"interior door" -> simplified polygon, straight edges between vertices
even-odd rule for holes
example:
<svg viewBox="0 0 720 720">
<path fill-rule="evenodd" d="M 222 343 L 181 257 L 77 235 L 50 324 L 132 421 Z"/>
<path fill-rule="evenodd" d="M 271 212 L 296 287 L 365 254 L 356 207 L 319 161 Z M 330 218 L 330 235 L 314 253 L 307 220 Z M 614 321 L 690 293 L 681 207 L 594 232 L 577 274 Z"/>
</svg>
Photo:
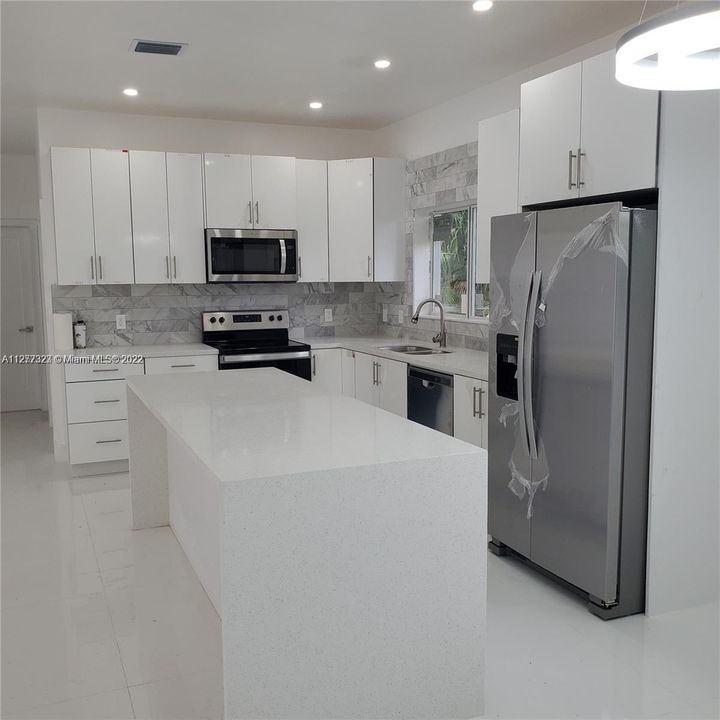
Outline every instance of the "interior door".
<svg viewBox="0 0 720 720">
<path fill-rule="evenodd" d="M 41 331 L 39 324 L 39 269 L 35 238 L 32 229 L 23 227 L 3 227 L 0 240 L 1 296 L 1 339 L 3 355 L 36 355 L 39 351 L 39 335 Z M 12 411 L 36 409 L 41 407 L 41 365 L 32 363 L 8 362 L 2 364 L 0 381 L 2 390 L 0 407 L 1 411 Z"/>
<path fill-rule="evenodd" d="M 614 251 L 615 241 L 624 237 L 619 227 L 619 204 L 608 204 L 547 211 L 538 214 L 537 249 L 537 270 L 542 273 L 540 302 L 545 303 L 544 325 L 536 328 L 534 375 L 534 409 L 539 441 L 546 462 L 547 486 L 536 495 L 532 527 L 531 560 L 601 600 L 612 601 L 616 594 L 622 454 L 627 271 L 626 260 Z"/>
<path fill-rule="evenodd" d="M 252 180 L 254 211 L 254 228 L 259 229 L 295 229 L 297 225 L 296 206 L 296 161 L 294 157 L 267 156 L 252 156 Z"/>
</svg>

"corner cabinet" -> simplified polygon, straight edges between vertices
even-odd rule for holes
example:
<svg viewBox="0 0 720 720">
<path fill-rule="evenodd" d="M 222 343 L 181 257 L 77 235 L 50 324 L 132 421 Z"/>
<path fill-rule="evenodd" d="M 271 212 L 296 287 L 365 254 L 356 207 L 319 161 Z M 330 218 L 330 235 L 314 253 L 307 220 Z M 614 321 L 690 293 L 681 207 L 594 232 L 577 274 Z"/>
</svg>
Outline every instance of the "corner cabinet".
<svg viewBox="0 0 720 720">
<path fill-rule="evenodd" d="M 453 416 L 455 437 L 485 449 L 488 447 L 488 424 L 487 419 L 488 385 L 486 381 L 455 375 L 454 380 L 454 407 Z"/>
<path fill-rule="evenodd" d="M 204 153 L 205 205 L 207 226 L 219 228 L 295 229 L 297 223 L 296 214 L 296 170 L 294 157 L 258 156 L 213 153 Z"/>
<path fill-rule="evenodd" d="M 404 219 L 405 160 L 378 157 L 328 161 L 329 276 L 333 282 L 360 282 L 401 281 L 405 279 Z"/>
<path fill-rule="evenodd" d="M 355 397 L 359 400 L 383 409 L 403 417 L 407 417 L 407 363 L 396 361 L 363 353 L 355 352 Z"/>
<path fill-rule="evenodd" d="M 627 87 L 616 81 L 614 75 L 614 50 L 522 84 L 521 89 L 520 132 L 520 205 L 527 205 L 649 188 L 656 186 L 656 158 L 659 92 Z"/>
<path fill-rule="evenodd" d="M 327 160 L 305 160 L 297 159 L 296 164 L 296 181 L 298 252 L 298 278 L 300 282 L 328 282 L 329 278 L 328 211 L 328 195 Z"/>
</svg>

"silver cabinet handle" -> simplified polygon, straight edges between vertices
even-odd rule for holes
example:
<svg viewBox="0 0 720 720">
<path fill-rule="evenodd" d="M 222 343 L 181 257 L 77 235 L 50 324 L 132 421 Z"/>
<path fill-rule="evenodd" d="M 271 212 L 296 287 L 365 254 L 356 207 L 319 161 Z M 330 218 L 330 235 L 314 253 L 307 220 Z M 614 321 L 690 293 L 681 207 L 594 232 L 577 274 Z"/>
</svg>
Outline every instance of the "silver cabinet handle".
<svg viewBox="0 0 720 720">
<path fill-rule="evenodd" d="M 170 256 L 165 256 L 166 272 L 166 279 L 170 279 L 169 257 Z"/>
<path fill-rule="evenodd" d="M 367 271 L 368 277 L 372 277 L 372 257 L 368 255 L 367 262 Z"/>
<path fill-rule="evenodd" d="M 31 333 L 34 332 L 34 326 L 30 325 L 26 326 L 18 329 L 19 332 Z"/>
<path fill-rule="evenodd" d="M 95 278 L 95 267 L 94 256 L 90 256 L 91 277 L 92 280 L 96 279 Z"/>
<path fill-rule="evenodd" d="M 177 279 L 177 260 L 175 255 L 173 255 L 173 275 L 174 279 Z"/>
<path fill-rule="evenodd" d="M 255 224 L 260 224 L 259 209 L 259 201 L 255 201 Z"/>
<path fill-rule="evenodd" d="M 477 406 L 477 400 L 479 389 L 480 388 L 474 387 L 473 388 L 472 413 L 473 417 L 478 417 L 479 413 Z"/>
<path fill-rule="evenodd" d="M 573 160 L 575 160 L 577 156 L 574 154 L 572 149 L 568 151 L 568 189 L 571 190 L 578 185 L 573 181 L 572 177 L 573 171 Z"/>
<path fill-rule="evenodd" d="M 484 412 L 482 410 L 482 401 L 483 389 L 480 387 L 473 387 L 473 417 L 481 418 L 484 416 Z"/>
<path fill-rule="evenodd" d="M 372 376 L 372 381 L 373 385 L 377 385 L 376 378 L 376 367 L 377 363 L 373 360 L 372 367 L 373 365 Z"/>
<path fill-rule="evenodd" d="M 302 277 L 302 261 L 300 256 L 298 256 L 298 276 L 299 278 Z"/>
<path fill-rule="evenodd" d="M 585 185 L 585 182 L 581 180 L 581 163 L 582 159 L 585 155 L 581 148 L 578 148 L 577 157 L 577 166 L 576 164 L 577 169 L 576 173 L 577 187 L 581 187 Z"/>
<path fill-rule="evenodd" d="M 117 372 L 120 370 L 117 368 L 113 368 L 109 369 L 93 369 L 92 371 L 93 373 L 108 372 Z"/>
<path fill-rule="evenodd" d="M 253 213 L 252 200 L 248 201 L 249 215 L 249 219 L 251 227 L 254 223 Z"/>
<path fill-rule="evenodd" d="M 114 403 L 118 403 L 121 401 L 118 399 L 109 399 L 107 400 L 98 400 L 94 401 L 94 404 L 101 404 Z"/>
<path fill-rule="evenodd" d="M 317 375 L 317 355 L 313 353 L 312 358 L 312 375 L 315 376 Z"/>
<path fill-rule="evenodd" d="M 196 367 L 196 364 L 192 363 L 189 364 L 173 364 L 172 363 L 171 368 L 179 368 Z"/>
<path fill-rule="evenodd" d="M 102 258 L 99 254 L 98 256 L 98 260 L 99 278 L 103 280 L 103 269 Z"/>
<path fill-rule="evenodd" d="M 115 443 L 122 442 L 122 439 L 114 439 L 110 440 L 104 440 L 96 441 L 96 444 L 102 444 Z"/>
</svg>

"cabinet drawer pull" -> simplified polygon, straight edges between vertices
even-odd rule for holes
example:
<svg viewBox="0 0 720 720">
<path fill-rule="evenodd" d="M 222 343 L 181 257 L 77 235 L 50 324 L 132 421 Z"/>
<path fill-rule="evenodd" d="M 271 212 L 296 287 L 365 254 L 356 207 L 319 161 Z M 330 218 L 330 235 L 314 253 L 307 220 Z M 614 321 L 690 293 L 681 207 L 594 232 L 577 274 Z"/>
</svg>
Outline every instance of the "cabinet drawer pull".
<svg viewBox="0 0 720 720">
<path fill-rule="evenodd" d="M 255 224 L 259 225 L 260 224 L 259 211 L 259 201 L 255 201 Z"/>
<path fill-rule="evenodd" d="M 576 173 L 577 187 L 581 187 L 585 185 L 584 181 L 581 180 L 581 165 L 582 159 L 585 155 L 581 148 L 578 148 L 577 157 L 577 171 Z"/>
<path fill-rule="evenodd" d="M 90 256 L 91 277 L 92 280 L 96 279 L 95 278 L 95 264 L 94 257 Z"/>
<path fill-rule="evenodd" d="M 119 370 L 118 368 L 115 368 L 111 369 L 93 369 L 92 371 L 93 373 L 104 372 L 118 372 Z"/>
<path fill-rule="evenodd" d="M 251 227 L 254 224 L 253 213 L 252 201 L 248 201 L 249 215 L 249 219 Z"/>
<path fill-rule="evenodd" d="M 315 376 L 317 375 L 317 355 L 313 353 L 312 360 L 312 375 Z"/>
<path fill-rule="evenodd" d="M 193 363 L 189 364 L 175 364 L 171 365 L 171 368 L 182 368 L 193 367 L 197 366 Z"/>
<path fill-rule="evenodd" d="M 99 277 L 102 281 L 103 277 L 103 268 L 102 257 L 98 254 L 98 259 Z"/>
<path fill-rule="evenodd" d="M 568 152 L 568 189 L 571 190 L 578 185 L 573 181 L 572 177 L 573 173 L 573 162 L 577 157 L 571 148 Z"/>
<path fill-rule="evenodd" d="M 120 399 L 108 399 L 106 400 L 98 400 L 94 401 L 94 404 L 116 403 L 120 402 Z"/>
<path fill-rule="evenodd" d="M 96 444 L 102 444 L 117 443 L 122 442 L 122 439 L 114 439 L 110 440 L 102 440 L 96 441 Z"/>
<path fill-rule="evenodd" d="M 482 418 L 485 414 L 482 409 L 482 400 L 483 390 L 482 388 L 474 387 L 473 390 L 473 417 Z"/>
<path fill-rule="evenodd" d="M 173 275 L 174 279 L 177 279 L 177 262 L 176 255 L 173 255 Z"/>
<path fill-rule="evenodd" d="M 368 277 L 372 277 L 372 266 L 371 268 L 372 262 L 372 257 L 368 255 L 367 262 L 367 273 Z"/>
<path fill-rule="evenodd" d="M 170 277 L 169 256 L 165 256 L 166 272 L 166 278 L 170 280 Z"/>
</svg>

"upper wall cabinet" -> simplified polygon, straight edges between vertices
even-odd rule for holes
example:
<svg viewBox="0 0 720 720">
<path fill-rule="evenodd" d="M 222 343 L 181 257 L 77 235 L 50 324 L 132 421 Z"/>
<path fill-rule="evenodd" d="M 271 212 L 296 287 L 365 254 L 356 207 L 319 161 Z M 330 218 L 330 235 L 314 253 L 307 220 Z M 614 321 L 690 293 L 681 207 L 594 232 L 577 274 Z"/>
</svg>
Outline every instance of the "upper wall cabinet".
<svg viewBox="0 0 720 720">
<path fill-rule="evenodd" d="M 630 88 L 617 82 L 614 77 L 614 51 L 603 54 L 521 85 L 520 145 L 520 204 L 525 205 L 655 187 L 658 104 L 659 93 Z"/>
<path fill-rule="evenodd" d="M 401 281 L 405 279 L 404 214 L 405 161 L 397 159 L 373 158 L 328 161 L 328 210 L 330 278 L 333 282 Z"/>
<path fill-rule="evenodd" d="M 490 221 L 493 216 L 511 214 L 518 211 L 519 115 L 519 110 L 513 110 L 479 122 L 478 133 L 477 230 L 476 279 L 477 283 L 490 283 Z"/>
<path fill-rule="evenodd" d="M 207 227 L 227 228 L 296 229 L 296 194 L 295 157 L 255 156 L 212 153 L 204 153 L 206 219 Z"/>
<path fill-rule="evenodd" d="M 327 160 L 296 160 L 297 200 L 298 262 L 299 282 L 327 282 L 329 278 L 328 215 Z"/>
<path fill-rule="evenodd" d="M 205 282 L 203 243 L 203 229 L 202 161 L 200 154 L 130 151 L 130 176 L 132 195 L 132 213 L 136 283 L 201 283 Z"/>
</svg>

